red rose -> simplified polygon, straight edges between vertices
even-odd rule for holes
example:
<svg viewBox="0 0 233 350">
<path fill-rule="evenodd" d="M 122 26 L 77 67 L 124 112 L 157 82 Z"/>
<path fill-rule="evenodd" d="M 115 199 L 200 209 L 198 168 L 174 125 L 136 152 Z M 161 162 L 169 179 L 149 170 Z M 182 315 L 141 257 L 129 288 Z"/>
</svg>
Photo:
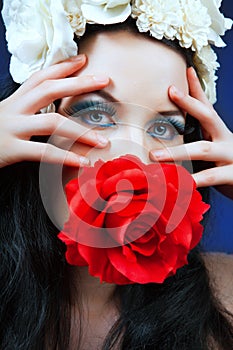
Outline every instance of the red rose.
<svg viewBox="0 0 233 350">
<path fill-rule="evenodd" d="M 190 250 L 196 246 L 201 239 L 203 228 L 200 222 L 209 206 L 203 202 L 191 176 L 183 167 L 172 164 L 144 164 L 136 157 L 127 155 L 105 163 L 101 160 L 95 163 L 94 167 L 85 167 L 79 177 L 70 181 L 65 187 L 70 213 L 69 218 L 58 236 L 67 246 L 66 256 L 67 262 L 72 265 L 89 266 L 89 273 L 103 281 L 119 284 L 142 283 L 161 283 L 169 276 L 175 274 L 177 269 L 187 263 L 187 256 Z"/>
</svg>

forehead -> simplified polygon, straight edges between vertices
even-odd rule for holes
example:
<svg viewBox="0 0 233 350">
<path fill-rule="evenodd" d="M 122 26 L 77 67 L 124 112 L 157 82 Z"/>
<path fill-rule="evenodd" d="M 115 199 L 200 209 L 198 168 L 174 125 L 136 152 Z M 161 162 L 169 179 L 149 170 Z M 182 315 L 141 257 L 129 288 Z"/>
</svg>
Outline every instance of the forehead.
<svg viewBox="0 0 233 350">
<path fill-rule="evenodd" d="M 127 102 L 141 104 L 152 109 L 156 105 L 159 109 L 175 106 L 169 99 L 167 91 L 170 85 L 175 85 L 182 90 L 188 92 L 186 73 L 186 63 L 183 57 L 177 51 L 154 39 L 148 38 L 140 34 L 131 33 L 124 31 L 117 32 L 110 32 L 96 33 L 85 39 L 85 37 L 79 44 L 79 52 L 87 55 L 88 59 L 88 63 L 79 75 L 103 73 L 110 77 L 112 83 L 106 88 L 117 100 Z"/>
</svg>

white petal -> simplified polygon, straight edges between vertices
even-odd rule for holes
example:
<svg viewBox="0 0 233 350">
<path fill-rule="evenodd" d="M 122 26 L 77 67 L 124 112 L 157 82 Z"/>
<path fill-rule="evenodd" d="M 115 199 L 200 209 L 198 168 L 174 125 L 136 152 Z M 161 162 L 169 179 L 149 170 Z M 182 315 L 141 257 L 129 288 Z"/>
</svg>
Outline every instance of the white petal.
<svg viewBox="0 0 233 350">
<path fill-rule="evenodd" d="M 59 1 L 55 0 L 51 0 L 51 4 L 50 7 L 52 16 L 51 21 L 52 19 L 52 24 L 54 29 L 52 42 L 50 45 L 48 55 L 44 67 L 49 66 L 60 61 L 76 55 L 77 53 L 77 46 L 73 39 L 73 31 L 68 21 L 62 5 Z"/>
<path fill-rule="evenodd" d="M 227 18 L 224 18 L 224 16 L 219 10 L 220 4 L 221 6 L 221 1 L 211 0 L 200 0 L 207 9 L 212 21 L 211 28 L 217 32 L 217 34 L 222 35 L 224 35 L 226 30 L 231 28 L 232 24 L 232 20 Z"/>
<path fill-rule="evenodd" d="M 33 73 L 40 69 L 38 68 L 40 67 L 36 66 L 34 71 L 30 71 L 30 68 L 28 64 L 25 64 L 17 59 L 15 56 L 13 56 L 11 57 L 10 66 L 10 73 L 16 83 L 20 83 L 21 84 L 30 77 L 32 73 Z"/>
<path fill-rule="evenodd" d="M 113 8 L 119 6 L 125 5 L 129 3 L 129 0 L 108 0 L 106 4 L 105 8 Z"/>
<path fill-rule="evenodd" d="M 231 28 L 233 24 L 233 20 L 232 20 L 229 18 L 225 18 L 225 29 L 227 30 L 231 29 Z"/>
<path fill-rule="evenodd" d="M 99 6 L 104 5 L 106 4 L 106 0 L 84 0 L 83 3 L 84 4 L 89 4 L 95 6 Z"/>
<path fill-rule="evenodd" d="M 217 47 L 225 47 L 226 45 L 219 35 L 212 29 L 210 28 L 209 36 L 207 37 L 209 37 L 209 41 L 210 43 L 215 45 Z"/>
<path fill-rule="evenodd" d="M 104 10 L 103 6 L 95 6 L 87 4 L 84 4 L 81 6 L 82 12 L 88 23 L 106 24 L 110 24 L 123 22 L 128 18 L 131 13 L 131 8 L 129 4 L 126 6 L 124 5 L 115 7 L 115 8 Z"/>
</svg>

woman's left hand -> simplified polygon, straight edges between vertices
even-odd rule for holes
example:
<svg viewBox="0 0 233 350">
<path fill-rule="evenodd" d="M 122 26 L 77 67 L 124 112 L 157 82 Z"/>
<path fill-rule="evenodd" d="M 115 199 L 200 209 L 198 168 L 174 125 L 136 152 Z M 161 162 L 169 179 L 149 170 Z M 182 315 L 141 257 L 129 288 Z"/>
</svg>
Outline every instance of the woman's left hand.
<svg viewBox="0 0 233 350">
<path fill-rule="evenodd" d="M 190 94 L 185 94 L 172 85 L 169 89 L 169 97 L 179 108 L 196 118 L 201 124 L 204 140 L 175 146 L 160 150 L 151 150 L 150 157 L 154 160 L 162 162 L 167 161 L 199 160 L 213 162 L 216 166 L 199 172 L 192 175 L 198 187 L 214 186 L 225 195 L 233 199 L 233 133 L 227 127 L 208 100 L 202 89 L 198 78 L 193 68 L 189 68 L 187 72 Z"/>
</svg>

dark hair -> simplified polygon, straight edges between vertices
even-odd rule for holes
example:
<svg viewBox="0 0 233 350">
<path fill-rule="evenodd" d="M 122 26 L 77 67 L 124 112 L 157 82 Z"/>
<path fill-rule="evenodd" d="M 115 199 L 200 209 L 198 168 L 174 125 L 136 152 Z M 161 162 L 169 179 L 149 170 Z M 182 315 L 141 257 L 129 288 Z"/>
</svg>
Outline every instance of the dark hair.
<svg viewBox="0 0 233 350">
<path fill-rule="evenodd" d="M 69 345 L 72 305 L 71 291 L 74 287 L 71 275 L 71 270 L 64 258 L 65 247 L 57 237 L 58 230 L 49 219 L 42 202 L 39 189 L 39 164 L 31 162 L 23 162 L 0 169 L 0 243 L 1 258 L 0 273 L 0 350 L 38 350 L 45 349 L 62 350 L 69 349 Z M 176 275 L 168 278 L 163 284 L 158 284 L 117 286 L 113 298 L 120 301 L 120 316 L 107 337 L 103 346 L 103 350 L 109 350 L 120 341 L 119 348 L 126 350 L 148 350 L 152 349 L 161 350 L 204 350 L 216 348 L 227 350 L 232 349 L 233 337 L 233 331 L 231 323 L 231 316 L 223 307 L 214 295 L 211 288 L 207 271 L 198 247 L 190 252 L 188 259 L 189 264 L 178 270 Z M 81 333 L 81 325 L 77 332 Z M 77 339 L 77 350 L 79 344 Z"/>
</svg>

